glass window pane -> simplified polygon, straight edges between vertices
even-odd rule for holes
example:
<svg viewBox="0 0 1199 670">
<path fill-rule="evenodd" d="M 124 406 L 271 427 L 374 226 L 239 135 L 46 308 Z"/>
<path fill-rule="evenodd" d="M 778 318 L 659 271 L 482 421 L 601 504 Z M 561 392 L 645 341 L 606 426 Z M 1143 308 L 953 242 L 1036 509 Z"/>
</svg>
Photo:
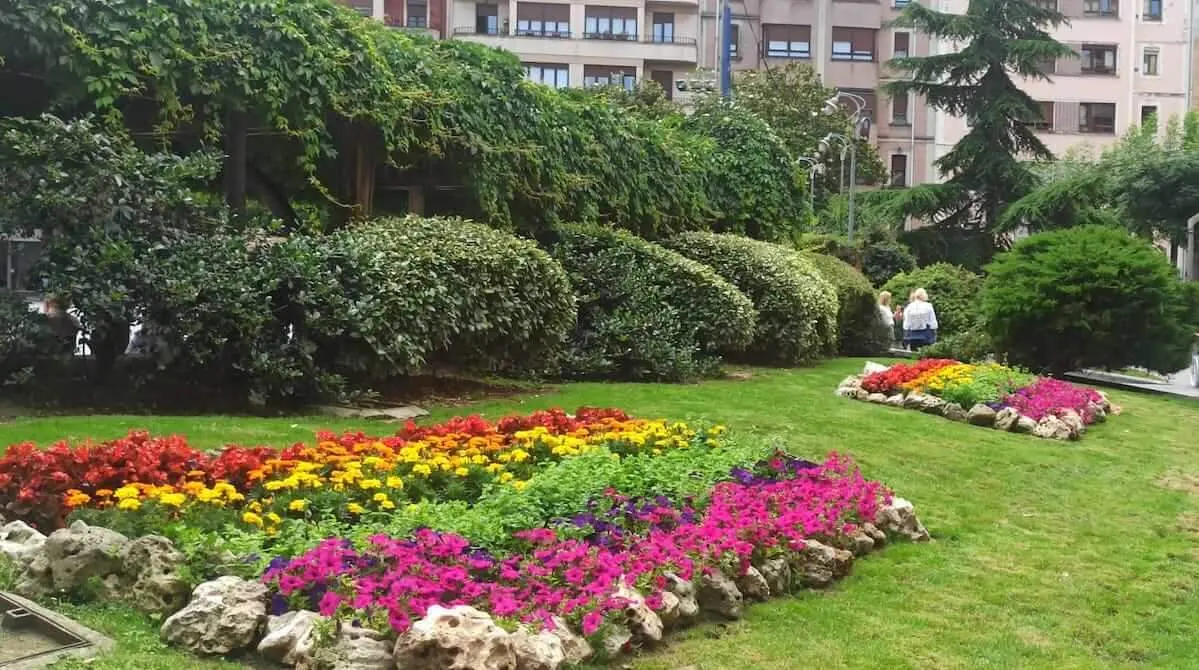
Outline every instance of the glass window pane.
<svg viewBox="0 0 1199 670">
<path fill-rule="evenodd" d="M 585 24 L 585 32 L 593 34 L 597 31 L 597 21 L 596 17 L 586 17 Z"/>
</svg>

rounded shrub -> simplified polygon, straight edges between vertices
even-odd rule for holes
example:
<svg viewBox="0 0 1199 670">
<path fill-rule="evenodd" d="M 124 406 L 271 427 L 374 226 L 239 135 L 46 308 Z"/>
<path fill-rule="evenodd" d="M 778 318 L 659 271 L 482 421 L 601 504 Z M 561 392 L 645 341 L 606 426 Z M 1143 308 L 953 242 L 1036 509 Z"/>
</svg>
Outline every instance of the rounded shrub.
<svg viewBox="0 0 1199 670">
<path fill-rule="evenodd" d="M 866 240 L 861 247 L 861 271 L 874 286 L 882 286 L 899 273 L 913 271 L 916 267 L 916 260 L 908 248 L 902 243 L 884 238 Z"/>
<path fill-rule="evenodd" d="M 27 299 L 12 293 L 0 291 L 0 386 L 32 381 L 39 370 L 48 362 L 70 356 L 72 347 L 63 344 L 60 338 L 56 336 L 47 317 L 35 311 Z"/>
<path fill-rule="evenodd" d="M 477 223 L 455 218 L 407 217 L 370 220 L 326 237 L 309 240 L 330 274 L 317 282 L 314 292 L 299 292 L 295 298 L 306 335 L 317 343 L 323 359 L 335 370 L 378 377 L 413 373 L 432 365 L 534 374 L 555 371 L 576 316 L 574 298 L 565 271 L 534 243 Z M 336 291 L 321 290 L 335 285 Z"/>
<path fill-rule="evenodd" d="M 722 353 L 741 352 L 752 343 L 757 315 L 750 300 L 711 268 L 628 233 L 591 225 L 566 225 L 545 238 L 554 258 L 565 268 L 578 301 L 578 318 L 563 369 L 566 376 L 629 379 L 684 380 L 716 371 Z"/>
<path fill-rule="evenodd" d="M 880 318 L 875 292 L 865 276 L 847 263 L 832 256 L 809 252 L 801 253 L 835 289 L 838 297 L 838 352 L 844 355 L 870 355 L 888 352 L 892 341 L 892 332 Z"/>
<path fill-rule="evenodd" d="M 777 245 L 733 235 L 695 232 L 681 235 L 666 241 L 665 245 L 683 255 L 709 266 L 749 297 L 758 311 L 758 324 L 754 340 L 747 353 L 753 360 L 788 364 L 804 363 L 835 353 L 837 344 L 837 297 L 833 286 L 822 277 L 812 265 L 797 253 Z"/>
<path fill-rule="evenodd" d="M 1194 294 L 1186 288 L 1165 255 L 1148 243 L 1114 227 L 1086 226 L 1036 234 L 1017 243 L 989 266 L 982 303 L 982 315 L 998 347 L 1014 363 L 1057 374 L 1081 368 L 1140 366 L 1168 374 L 1187 366 L 1197 325 Z"/>
<path fill-rule="evenodd" d="M 978 301 L 983 278 L 961 267 L 944 263 L 937 263 L 895 275 L 882 288 L 892 293 L 895 306 L 904 306 L 911 292 L 918 288 L 925 288 L 936 311 L 939 328 L 938 337 L 945 337 L 966 331 L 978 323 L 979 307 Z"/>
</svg>

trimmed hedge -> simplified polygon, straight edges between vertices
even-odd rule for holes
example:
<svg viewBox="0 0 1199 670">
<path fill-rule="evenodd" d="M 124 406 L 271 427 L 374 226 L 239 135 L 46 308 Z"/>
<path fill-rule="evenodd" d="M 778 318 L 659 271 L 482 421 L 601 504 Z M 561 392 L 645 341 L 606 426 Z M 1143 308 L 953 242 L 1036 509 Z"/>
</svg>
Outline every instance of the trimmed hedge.
<svg viewBox="0 0 1199 670">
<path fill-rule="evenodd" d="M 936 312 L 939 326 L 938 337 L 942 338 L 967 331 L 978 324 L 980 311 L 979 302 L 983 278 L 964 268 L 946 263 L 936 263 L 896 275 L 884 285 L 883 289 L 892 292 L 893 304 L 898 307 L 906 306 L 909 293 L 918 288 L 925 288 Z"/>
<path fill-rule="evenodd" d="M 307 335 L 319 344 L 322 359 L 334 370 L 377 377 L 414 373 L 431 365 L 538 374 L 555 371 L 575 319 L 574 297 L 564 270 L 544 251 L 531 242 L 479 224 L 456 218 L 411 217 L 370 220 L 325 238 L 309 239 L 312 252 L 323 257 L 330 276 L 317 281 L 317 288 L 335 286 L 337 291 L 303 292 L 296 296 Z"/>
<path fill-rule="evenodd" d="M 1016 243 L 1010 251 L 997 257 L 989 267 L 982 303 L 982 313 L 997 346 L 1013 363 L 1056 374 L 1089 367 L 1140 366 L 1168 374 L 1188 366 L 1199 318 L 1199 293 L 1178 278 L 1177 270 L 1163 253 L 1145 240 L 1130 235 L 1126 229 L 1102 226 L 1081 226 L 1033 235 Z"/>
<path fill-rule="evenodd" d="M 566 270 L 578 301 L 578 319 L 563 370 L 570 377 L 646 380 L 684 380 L 717 371 L 721 354 L 743 351 L 752 341 L 757 317 L 751 300 L 707 266 L 630 234 L 593 225 L 565 225 L 545 240 L 553 256 Z"/>
<path fill-rule="evenodd" d="M 885 353 L 889 350 L 893 337 L 891 329 L 886 326 L 880 317 L 875 292 L 866 277 L 846 262 L 832 256 L 811 252 L 801 252 L 802 256 L 814 265 L 823 277 L 836 288 L 838 299 L 838 352 L 843 355 L 857 356 Z"/>
<path fill-rule="evenodd" d="M 684 234 L 666 241 L 664 245 L 683 255 L 709 266 L 749 297 L 758 311 L 758 328 L 748 354 L 756 361 L 796 364 L 809 362 L 835 353 L 837 345 L 837 316 L 838 304 L 835 290 L 810 263 L 795 252 L 777 245 L 733 235 L 694 232 Z"/>
</svg>

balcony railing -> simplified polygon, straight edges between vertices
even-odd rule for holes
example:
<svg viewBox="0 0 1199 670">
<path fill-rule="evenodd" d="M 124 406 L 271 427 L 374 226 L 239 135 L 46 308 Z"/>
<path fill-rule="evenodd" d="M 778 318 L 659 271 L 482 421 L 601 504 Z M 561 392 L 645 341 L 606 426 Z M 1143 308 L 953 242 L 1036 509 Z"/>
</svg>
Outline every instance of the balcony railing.
<svg viewBox="0 0 1199 670">
<path fill-rule="evenodd" d="M 691 46 L 697 45 L 697 39 L 675 35 L 667 39 L 662 36 L 619 33 L 576 33 L 557 31 L 545 31 L 537 32 L 512 28 L 506 31 L 500 29 L 493 31 L 481 31 L 473 27 L 458 27 L 453 29 L 453 34 L 457 36 L 504 37 L 514 37 L 532 39 L 560 39 L 624 42 L 636 42 L 650 44 Z"/>
</svg>

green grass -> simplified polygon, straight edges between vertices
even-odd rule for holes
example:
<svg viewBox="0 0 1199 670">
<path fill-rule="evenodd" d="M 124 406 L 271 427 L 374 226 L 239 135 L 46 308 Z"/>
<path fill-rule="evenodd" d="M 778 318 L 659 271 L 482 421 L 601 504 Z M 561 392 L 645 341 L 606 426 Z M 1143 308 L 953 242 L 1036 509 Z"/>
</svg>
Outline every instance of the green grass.
<svg viewBox="0 0 1199 670">
<path fill-rule="evenodd" d="M 835 398 L 832 390 L 845 374 L 858 370 L 861 361 L 847 360 L 799 371 L 755 371 L 753 379 L 688 386 L 579 384 L 543 395 L 483 403 L 470 409 L 490 415 L 553 406 L 614 405 L 641 415 L 719 419 L 743 435 L 777 440 L 795 453 L 815 457 L 834 449 L 854 455 L 869 477 L 883 480 L 914 503 L 936 541 L 927 545 L 897 545 L 857 563 L 853 575 L 830 590 L 753 606 L 744 620 L 725 627 L 705 626 L 675 635 L 667 645 L 632 661 L 637 670 L 841 668 L 1190 668 L 1199 666 L 1199 481 L 1192 479 L 1193 492 L 1161 485 L 1162 478 L 1199 474 L 1199 455 L 1194 435 L 1199 422 L 1199 404 L 1151 396 L 1112 394 L 1126 412 L 1091 430 L 1080 443 L 1063 444 L 975 428 L 916 413 Z M 216 446 L 230 441 L 284 444 L 307 437 L 315 427 L 348 427 L 351 423 L 314 419 L 92 417 L 28 419 L 0 426 L 2 435 L 45 442 L 61 437 L 113 437 L 132 427 L 186 433 L 202 446 Z M 232 667 L 196 660 L 163 649 L 144 618 L 110 607 L 82 607 L 70 611 L 118 640 L 118 651 L 87 667 L 99 670 Z M 465 412 L 461 407 L 434 416 Z"/>
</svg>

